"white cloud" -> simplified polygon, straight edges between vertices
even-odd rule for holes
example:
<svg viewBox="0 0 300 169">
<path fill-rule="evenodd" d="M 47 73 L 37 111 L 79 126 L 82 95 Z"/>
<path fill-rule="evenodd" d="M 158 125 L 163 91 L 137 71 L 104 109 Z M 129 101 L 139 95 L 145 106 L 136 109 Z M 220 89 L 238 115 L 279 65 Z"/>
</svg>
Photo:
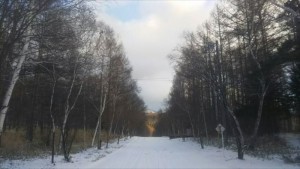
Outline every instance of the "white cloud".
<svg viewBox="0 0 300 169">
<path fill-rule="evenodd" d="M 142 90 L 141 95 L 150 109 L 158 110 L 163 103 L 163 100 L 167 97 L 173 81 L 167 81 L 164 79 L 172 79 L 174 74 L 173 69 L 167 57 L 167 55 L 171 53 L 180 42 L 184 31 L 195 31 L 197 27 L 207 19 L 211 11 L 212 5 L 206 1 L 139 1 L 139 18 L 126 21 L 122 21 L 105 13 L 105 10 L 98 11 L 99 17 L 102 21 L 103 20 L 113 28 L 119 36 L 124 45 L 126 53 L 133 67 L 133 77 L 137 79 L 149 79 L 144 81 L 139 81 L 138 83 Z M 102 7 L 107 8 L 107 4 Z M 112 5 L 118 4 L 117 2 Z"/>
</svg>

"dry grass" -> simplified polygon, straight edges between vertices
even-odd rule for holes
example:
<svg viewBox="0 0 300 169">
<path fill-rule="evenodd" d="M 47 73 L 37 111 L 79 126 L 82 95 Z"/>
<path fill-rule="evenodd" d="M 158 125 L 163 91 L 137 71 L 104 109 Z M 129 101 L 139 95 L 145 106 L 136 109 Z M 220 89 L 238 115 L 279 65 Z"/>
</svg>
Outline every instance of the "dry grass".
<svg viewBox="0 0 300 169">
<path fill-rule="evenodd" d="M 11 151 L 17 151 L 26 141 L 24 133 L 26 133 L 22 130 L 17 131 L 15 130 L 7 130 L 7 131 L 3 133 L 2 140 L 2 146 Z"/>
<path fill-rule="evenodd" d="M 267 136 L 259 137 L 255 146 L 255 150 L 248 150 L 246 149 L 245 153 L 254 156 L 269 159 L 271 159 L 275 156 L 273 155 L 278 155 L 291 154 L 292 152 L 290 148 L 291 147 L 288 147 L 284 141 L 279 138 L 280 137 L 274 136 L 269 135 Z"/>
<path fill-rule="evenodd" d="M 32 142 L 28 142 L 26 139 L 25 130 L 23 129 L 19 129 L 18 131 L 11 129 L 13 130 L 7 130 L 3 133 L 2 140 L 2 147 L 0 147 L 0 156 L 4 158 L 14 158 L 18 159 L 40 155 L 46 154 L 44 153 L 48 151 L 45 145 L 41 144 L 41 140 L 36 140 L 35 138 Z M 33 133 L 37 135 L 36 131 Z"/>
<path fill-rule="evenodd" d="M 0 157 L 7 159 L 21 159 L 33 157 L 38 156 L 44 156 L 49 155 L 51 150 L 51 146 L 46 144 L 49 138 L 47 136 L 50 132 L 45 130 L 42 135 L 39 129 L 34 130 L 34 137 L 32 142 L 29 142 L 26 138 L 26 132 L 23 128 L 16 131 L 15 129 L 6 130 L 3 134 L 2 139 L 2 147 L 0 147 Z M 71 153 L 75 153 L 83 150 L 87 148 L 91 147 L 91 144 L 93 136 L 93 130 L 88 130 L 84 131 L 85 130 L 81 129 L 75 130 L 70 130 L 71 136 L 73 133 L 77 133 L 73 141 Z M 57 150 L 59 146 L 60 136 L 60 130 L 56 130 L 55 149 Z M 104 130 L 101 137 L 103 141 L 102 146 L 104 146 L 106 141 L 107 134 Z M 108 139 L 111 140 L 117 138 L 117 136 L 112 136 Z"/>
<path fill-rule="evenodd" d="M 275 157 L 276 156 L 283 157 L 287 157 L 294 156 L 300 151 L 291 148 L 282 140 L 279 137 L 270 135 L 265 135 L 267 136 L 259 137 L 257 140 L 257 142 L 255 146 L 255 150 L 250 150 L 246 148 L 245 149 L 245 154 L 255 157 L 266 159 L 271 159 Z M 208 140 L 204 139 L 204 144 L 209 145 L 221 148 L 221 142 L 217 137 L 213 137 Z M 230 137 L 232 138 L 228 138 L 228 141 L 226 145 L 225 144 L 225 149 L 234 150 L 232 151 L 237 151 L 237 149 L 235 139 L 235 138 Z M 246 141 L 250 139 L 249 138 L 245 137 Z"/>
</svg>

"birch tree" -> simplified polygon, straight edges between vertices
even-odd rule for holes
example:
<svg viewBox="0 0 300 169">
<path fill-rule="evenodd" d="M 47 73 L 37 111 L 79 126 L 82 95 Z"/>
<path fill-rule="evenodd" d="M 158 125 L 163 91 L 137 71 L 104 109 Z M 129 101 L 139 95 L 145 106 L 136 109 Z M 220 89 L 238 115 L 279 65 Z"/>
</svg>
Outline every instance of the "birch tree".
<svg viewBox="0 0 300 169">
<path fill-rule="evenodd" d="M 13 91 L 18 80 L 20 72 L 25 61 L 29 54 L 34 52 L 32 46 L 33 36 L 36 32 L 32 25 L 38 23 L 38 19 L 41 14 L 45 12 L 52 7 L 55 8 L 63 6 L 58 2 L 57 4 L 58 0 L 44 0 L 40 1 L 32 0 L 21 1 L 19 0 L 15 1 L 5 0 L 1 2 L 1 7 L 0 22 L 1 35 L 0 60 L 1 67 L 0 72 L 1 75 L 5 75 L 3 73 L 9 72 L 9 82 L 6 88 L 1 88 L 3 92 L 1 107 L 0 112 L 0 141 L 3 131 L 4 123 L 11 98 Z M 7 63 L 5 63 L 5 60 L 11 60 L 10 64 L 12 68 L 11 72 L 7 71 L 8 67 Z M 63 4 L 64 7 L 70 5 L 74 2 L 68 2 Z M 14 52 L 18 54 L 15 55 L 11 54 Z M 3 83 L 2 79 L 0 79 L 0 83 Z"/>
<path fill-rule="evenodd" d="M 97 124 L 96 125 L 91 145 L 94 146 L 94 145 L 97 133 L 98 135 L 98 149 L 101 149 L 101 132 L 102 128 L 101 127 L 102 117 L 106 107 L 107 103 L 108 88 L 109 76 L 109 58 L 112 52 L 113 48 L 110 44 L 111 36 L 109 33 L 110 29 L 106 24 L 100 23 L 100 30 L 98 31 L 99 35 L 98 35 L 96 40 L 95 41 L 96 43 L 94 49 L 94 57 L 98 58 L 98 62 L 96 66 L 100 68 L 99 73 L 99 80 L 100 92 L 98 98 L 99 96 L 99 103 L 95 104 L 94 102 L 93 104 L 98 114 Z"/>
</svg>

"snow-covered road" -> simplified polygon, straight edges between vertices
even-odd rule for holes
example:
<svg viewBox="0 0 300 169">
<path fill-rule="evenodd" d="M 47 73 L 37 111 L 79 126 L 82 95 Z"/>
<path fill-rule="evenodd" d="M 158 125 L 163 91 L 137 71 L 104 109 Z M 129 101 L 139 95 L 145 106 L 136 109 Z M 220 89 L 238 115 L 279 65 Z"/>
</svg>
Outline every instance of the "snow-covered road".
<svg viewBox="0 0 300 169">
<path fill-rule="evenodd" d="M 201 149 L 200 145 L 197 143 L 189 140 L 184 142 L 180 139 L 170 139 L 166 137 L 134 137 L 126 141 L 122 140 L 120 144 L 114 143 L 110 144 L 108 149 L 104 148 L 100 151 L 94 148 L 72 155 L 72 162 L 68 163 L 63 160 L 63 156 L 59 155 L 55 157 L 56 164 L 54 165 L 50 163 L 50 156 L 43 158 L 36 158 L 28 160 L 15 160 L 9 161 L 7 160 L 2 162 L 0 157 L 0 169 L 4 168 L 11 169 L 60 169 L 64 168 L 75 169 L 73 168 L 79 169 L 84 168 L 88 169 L 109 168 L 156 168 L 154 169 L 163 168 L 224 168 L 228 169 L 237 168 L 254 168 L 275 169 L 288 168 L 299 169 L 299 165 L 294 165 L 286 164 L 281 160 L 279 158 L 271 160 L 263 160 L 247 156 L 245 156 L 245 160 L 237 160 L 237 153 L 228 150 L 224 150 L 213 147 L 206 146 L 205 149 Z"/>
<path fill-rule="evenodd" d="M 230 151 L 223 151 L 217 148 L 211 147 L 207 147 L 201 150 L 200 145 L 190 141 L 184 142 L 180 139 L 171 140 L 165 137 L 135 137 L 123 147 L 94 163 L 85 167 L 90 168 L 299 168 L 299 166 L 285 164 L 279 160 L 266 160 L 264 161 L 246 156 L 244 161 L 236 159 L 237 154 Z"/>
</svg>

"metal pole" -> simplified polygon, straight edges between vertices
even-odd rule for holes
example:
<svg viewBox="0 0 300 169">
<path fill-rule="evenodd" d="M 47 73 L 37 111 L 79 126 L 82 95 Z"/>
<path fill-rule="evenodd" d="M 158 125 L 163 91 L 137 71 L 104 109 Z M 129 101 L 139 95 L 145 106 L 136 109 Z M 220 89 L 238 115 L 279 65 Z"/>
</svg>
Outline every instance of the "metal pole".
<svg viewBox="0 0 300 169">
<path fill-rule="evenodd" d="M 224 150 L 224 144 L 223 131 L 221 132 L 222 140 L 222 146 Z"/>
</svg>

